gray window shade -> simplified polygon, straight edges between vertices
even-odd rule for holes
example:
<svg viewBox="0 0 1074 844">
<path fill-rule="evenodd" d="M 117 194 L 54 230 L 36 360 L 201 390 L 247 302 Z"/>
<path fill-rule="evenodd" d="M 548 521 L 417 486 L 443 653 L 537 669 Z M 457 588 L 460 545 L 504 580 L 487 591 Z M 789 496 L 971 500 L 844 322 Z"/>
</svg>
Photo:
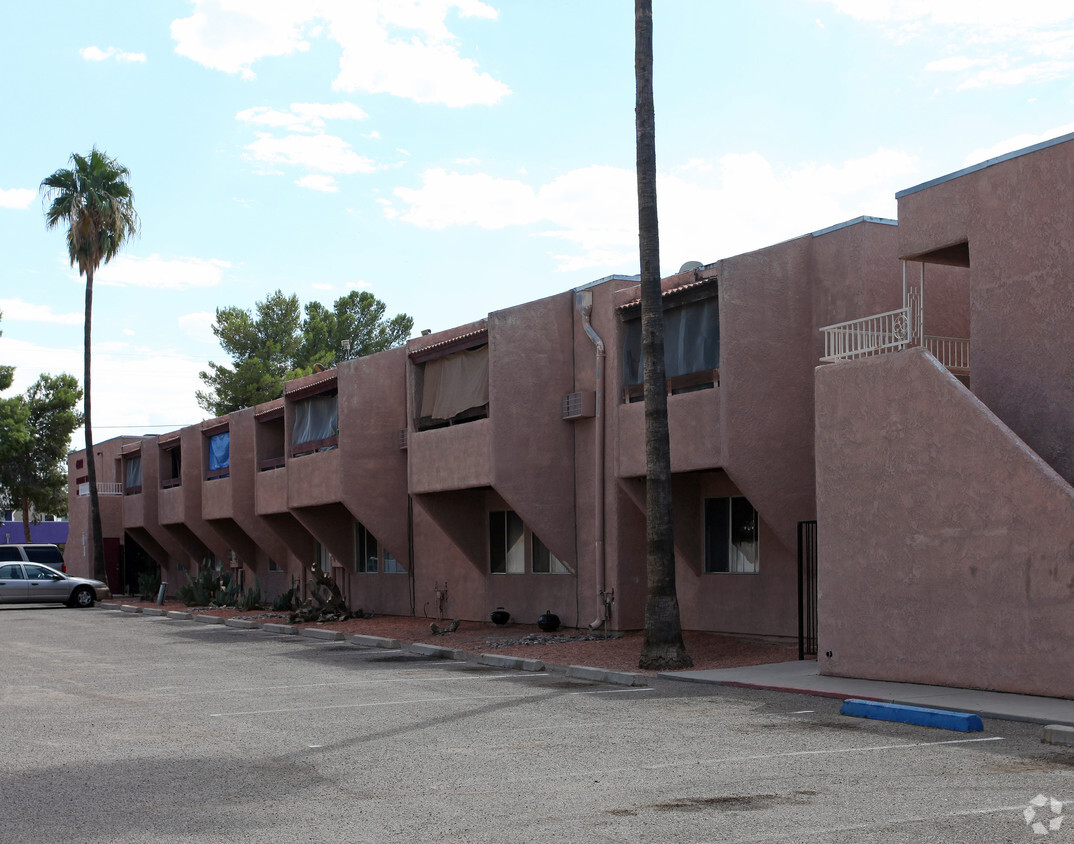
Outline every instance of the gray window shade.
<svg viewBox="0 0 1074 844">
<path fill-rule="evenodd" d="M 124 464 L 124 475 L 125 487 L 129 489 L 142 486 L 142 469 L 140 456 L 133 456 L 127 458 Z"/>
<path fill-rule="evenodd" d="M 477 349 L 460 352 L 427 362 L 424 366 L 424 379 L 420 416 L 444 420 L 450 419 L 466 410 L 487 404 L 489 400 L 488 381 L 489 358 L 487 345 Z"/>
<path fill-rule="evenodd" d="M 666 376 L 670 378 L 719 368 L 719 321 L 718 298 L 712 297 L 677 307 L 666 308 L 664 312 L 665 332 L 665 362 Z M 643 365 L 641 319 L 637 317 L 623 322 L 622 373 L 624 387 L 643 383 Z"/>
<path fill-rule="evenodd" d="M 327 439 L 338 436 L 338 416 L 337 395 L 318 395 L 295 403 L 295 419 L 292 434 L 292 446 Z"/>
</svg>

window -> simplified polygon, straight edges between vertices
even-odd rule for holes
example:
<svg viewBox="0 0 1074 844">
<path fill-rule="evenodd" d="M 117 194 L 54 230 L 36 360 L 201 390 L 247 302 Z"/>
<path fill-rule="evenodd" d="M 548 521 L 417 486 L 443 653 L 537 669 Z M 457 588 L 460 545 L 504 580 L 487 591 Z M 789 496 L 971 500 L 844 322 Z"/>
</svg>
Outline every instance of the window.
<svg viewBox="0 0 1074 844">
<path fill-rule="evenodd" d="M 22 570 L 22 566 L 16 563 L 0 566 L 0 580 L 21 580 L 25 579 Z"/>
<path fill-rule="evenodd" d="M 718 299 L 709 292 L 702 298 L 694 301 L 665 304 L 664 312 L 665 332 L 665 366 L 669 392 L 676 394 L 714 387 L 719 366 L 719 316 Z M 641 319 L 639 313 L 623 319 L 622 380 L 626 401 L 636 401 L 642 399 L 643 368 Z"/>
<path fill-rule="evenodd" d="M 531 550 L 532 572 L 537 573 L 568 573 L 568 569 L 565 564 L 552 554 L 536 535 L 531 533 Z"/>
<path fill-rule="evenodd" d="M 26 564 L 24 567 L 26 574 L 27 580 L 50 581 L 56 576 L 56 572 L 50 569 L 35 565 Z"/>
<path fill-rule="evenodd" d="M 335 448 L 338 443 L 338 397 L 336 393 L 317 395 L 294 402 L 295 417 L 292 432 L 292 457 Z"/>
<path fill-rule="evenodd" d="M 704 505 L 705 573 L 759 573 L 759 522 L 757 512 L 747 499 L 741 496 L 705 499 Z"/>
<path fill-rule="evenodd" d="M 514 511 L 505 510 L 503 511 L 491 511 L 489 517 L 490 569 L 491 573 L 525 573 L 525 563 L 524 524 Z"/>
<path fill-rule="evenodd" d="M 354 570 L 358 573 L 405 573 L 405 569 L 388 550 L 381 545 L 373 534 L 359 522 L 355 522 L 355 563 Z"/>
<path fill-rule="evenodd" d="M 142 490 L 142 467 L 140 455 L 130 455 L 124 459 L 124 492 L 128 495 L 139 494 Z"/>
<path fill-rule="evenodd" d="M 161 487 L 165 489 L 181 485 L 181 450 L 178 443 L 168 447 L 162 447 L 161 456 Z"/>
<path fill-rule="evenodd" d="M 270 558 L 268 562 L 268 571 L 274 573 L 283 572 L 283 569 L 279 565 L 274 559 Z"/>
<path fill-rule="evenodd" d="M 229 476 L 230 454 L 230 435 L 228 430 L 208 437 L 208 470 L 207 479 L 225 478 Z"/>
<path fill-rule="evenodd" d="M 327 548 L 320 543 L 315 541 L 315 561 L 317 565 L 324 574 L 331 574 L 332 557 Z"/>
<path fill-rule="evenodd" d="M 497 510 L 489 512 L 489 556 L 491 573 L 514 574 L 530 573 L 539 574 L 561 574 L 570 573 L 570 569 L 550 551 L 538 537 L 529 529 L 515 512 L 510 510 Z"/>
<path fill-rule="evenodd" d="M 457 352 L 424 362 L 419 369 L 417 431 L 467 422 L 488 417 L 489 388 L 488 384 L 489 362 L 487 343 L 477 348 Z"/>
<path fill-rule="evenodd" d="M 32 562 L 44 564 L 55 568 L 63 565 L 63 557 L 58 547 L 51 545 L 40 545 L 38 546 L 26 546 L 25 549 L 27 559 Z"/>
</svg>

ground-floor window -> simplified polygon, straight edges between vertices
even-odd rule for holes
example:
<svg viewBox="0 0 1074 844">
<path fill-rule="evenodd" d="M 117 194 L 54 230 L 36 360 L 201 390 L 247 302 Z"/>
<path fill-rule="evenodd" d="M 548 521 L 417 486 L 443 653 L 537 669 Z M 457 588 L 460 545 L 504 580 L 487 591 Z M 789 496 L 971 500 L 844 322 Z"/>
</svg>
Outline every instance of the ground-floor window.
<svg viewBox="0 0 1074 844">
<path fill-rule="evenodd" d="M 705 499 L 704 512 L 705 573 L 759 573 L 759 523 L 757 511 L 744 496 Z"/>
<path fill-rule="evenodd" d="M 332 560 L 332 556 L 326 547 L 319 542 L 315 541 L 315 563 L 322 573 L 329 575 L 331 574 Z"/>
<path fill-rule="evenodd" d="M 489 512 L 489 557 L 491 573 L 517 574 L 526 572 L 555 574 L 569 573 L 569 568 L 551 552 L 513 510 L 495 510 Z"/>
<path fill-rule="evenodd" d="M 405 569 L 389 551 L 379 543 L 376 537 L 361 523 L 355 521 L 355 573 L 405 573 Z"/>
</svg>

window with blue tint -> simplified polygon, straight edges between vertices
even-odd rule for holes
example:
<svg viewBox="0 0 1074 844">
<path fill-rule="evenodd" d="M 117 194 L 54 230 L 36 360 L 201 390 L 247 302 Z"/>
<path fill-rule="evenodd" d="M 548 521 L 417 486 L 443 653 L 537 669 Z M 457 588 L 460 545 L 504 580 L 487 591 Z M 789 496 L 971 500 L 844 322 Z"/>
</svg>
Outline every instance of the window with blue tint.
<svg viewBox="0 0 1074 844">
<path fill-rule="evenodd" d="M 717 381 L 716 375 L 720 364 L 720 339 L 718 298 L 710 294 L 705 298 L 677 303 L 666 301 L 664 305 L 664 341 L 665 375 L 669 392 L 678 393 L 713 387 Z M 642 333 L 640 311 L 636 309 L 624 316 L 621 337 L 621 376 L 627 402 L 640 400 L 643 375 Z"/>
<path fill-rule="evenodd" d="M 759 521 L 757 511 L 744 496 L 705 499 L 704 516 L 705 572 L 710 573 L 754 574 L 759 572 Z"/>
<path fill-rule="evenodd" d="M 226 431 L 210 437 L 208 442 L 209 450 L 209 455 L 208 467 L 211 478 L 222 477 L 227 477 L 230 463 L 230 433 Z"/>
</svg>

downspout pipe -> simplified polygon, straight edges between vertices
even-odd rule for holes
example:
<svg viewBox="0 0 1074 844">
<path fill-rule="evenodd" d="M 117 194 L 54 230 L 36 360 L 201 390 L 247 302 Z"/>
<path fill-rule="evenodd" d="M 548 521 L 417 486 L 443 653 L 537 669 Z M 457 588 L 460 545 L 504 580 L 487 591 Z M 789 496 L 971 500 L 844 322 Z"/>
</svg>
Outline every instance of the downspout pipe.
<svg viewBox="0 0 1074 844">
<path fill-rule="evenodd" d="M 591 290 L 576 291 L 576 307 L 581 316 L 586 334 L 593 343 L 596 351 L 595 406 L 594 502 L 594 553 L 596 568 L 596 585 L 599 604 L 597 621 L 603 622 L 606 610 L 603 599 L 606 587 L 605 528 L 605 427 L 603 386 L 606 357 L 606 349 L 603 341 L 593 328 L 591 322 L 593 295 Z"/>
</svg>

